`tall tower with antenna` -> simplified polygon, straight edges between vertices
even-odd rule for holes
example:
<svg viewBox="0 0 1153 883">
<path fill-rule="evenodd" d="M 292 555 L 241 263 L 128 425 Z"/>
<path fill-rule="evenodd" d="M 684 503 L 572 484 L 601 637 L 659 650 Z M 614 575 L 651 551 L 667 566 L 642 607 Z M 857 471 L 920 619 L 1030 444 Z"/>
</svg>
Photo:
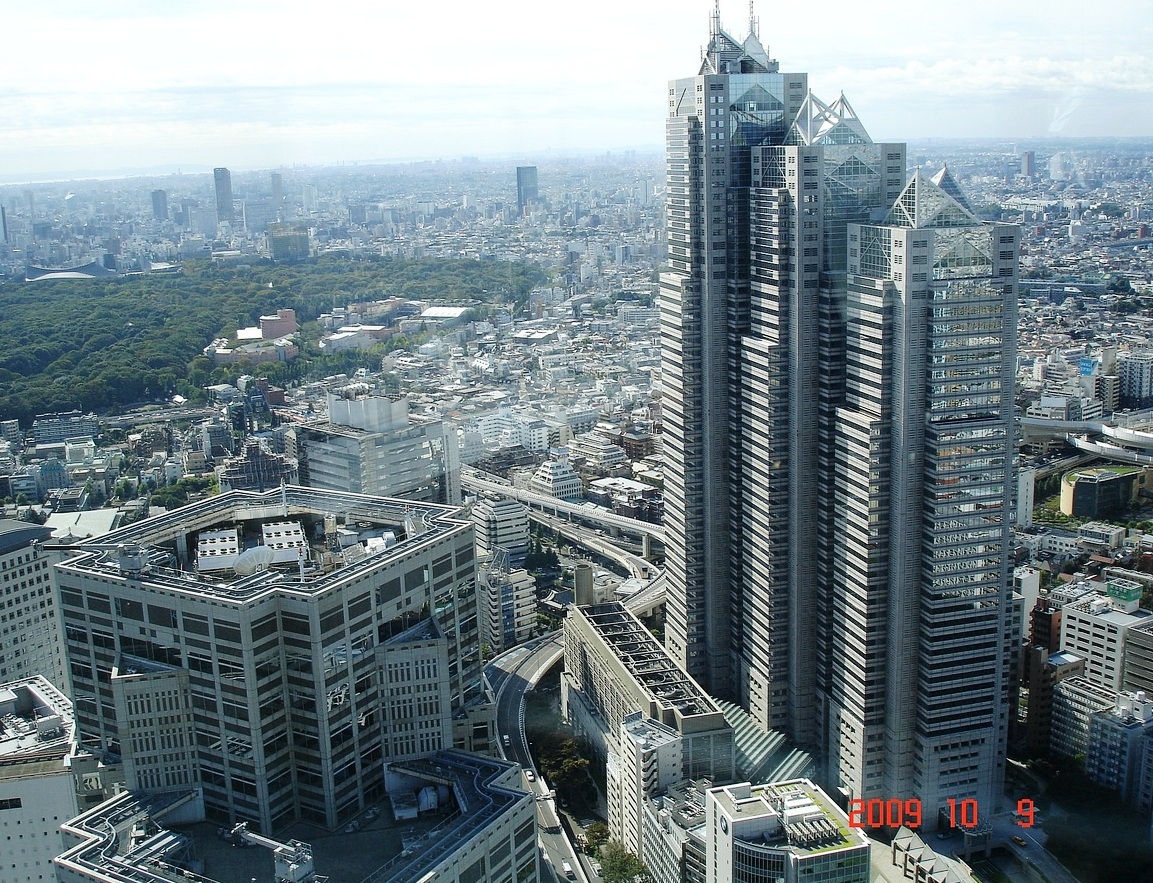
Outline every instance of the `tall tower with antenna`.
<svg viewBox="0 0 1153 883">
<path fill-rule="evenodd" d="M 780 729 L 825 759 L 826 781 L 851 796 L 919 798 L 928 777 L 940 773 L 955 783 L 953 797 L 991 800 L 1004 750 L 1004 643 L 1009 591 L 1000 579 L 1008 553 L 1007 537 L 991 538 L 980 558 L 1001 562 L 982 571 L 982 685 L 958 669 L 924 664 L 924 653 L 947 653 L 943 599 L 948 593 L 942 573 L 920 563 L 934 541 L 918 517 L 926 487 L 940 485 L 927 471 L 935 460 L 910 408 L 877 425 L 848 418 L 855 411 L 874 412 L 867 396 L 923 395 L 929 362 L 864 332 L 853 279 L 883 273 L 850 230 L 889 217 L 906 191 L 906 146 L 874 142 L 843 93 L 828 104 L 810 92 L 805 73 L 784 73 L 763 45 L 753 8 L 743 41 L 724 30 L 714 7 L 709 42 L 696 75 L 670 81 L 667 92 L 667 269 L 660 281 L 665 430 L 668 597 L 666 638 L 669 651 L 711 693 L 737 701 L 765 728 Z M 950 270 L 919 266 L 922 257 L 893 253 L 889 284 L 918 274 L 922 295 L 906 321 L 932 323 L 931 305 Z M 977 690 L 993 716 L 947 726 L 930 713 L 936 699 L 950 689 Z M 1004 308 L 996 319 L 995 362 L 1013 350 Z M 1003 491 L 1010 479 L 1004 456 L 992 454 L 987 479 Z M 886 358 L 903 358 L 914 373 L 887 373 L 883 385 L 871 382 Z M 901 338 L 909 347 L 948 344 L 924 327 Z M 932 199 L 933 185 L 955 201 L 960 191 L 948 176 L 917 191 Z M 989 236 L 970 231 L 957 236 L 987 250 Z M 1002 287 L 988 296 L 1003 306 L 1012 295 Z M 889 677 L 885 668 L 900 661 L 900 678 Z M 897 321 L 882 304 L 877 321 Z M 1015 265 L 995 258 L 998 273 Z M 994 521 L 1006 513 L 981 509 Z M 961 348 L 979 345 L 967 335 Z"/>
</svg>

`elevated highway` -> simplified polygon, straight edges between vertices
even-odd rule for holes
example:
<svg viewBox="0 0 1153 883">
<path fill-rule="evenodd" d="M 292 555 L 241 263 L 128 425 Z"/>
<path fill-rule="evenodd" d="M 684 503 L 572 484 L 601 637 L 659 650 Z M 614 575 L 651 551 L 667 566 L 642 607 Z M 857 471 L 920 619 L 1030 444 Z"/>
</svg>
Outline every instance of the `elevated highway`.
<svg viewBox="0 0 1153 883">
<path fill-rule="evenodd" d="M 664 528 L 660 525 L 620 515 L 589 504 L 567 502 L 551 496 L 515 487 L 503 479 L 470 467 L 461 467 L 461 486 L 466 490 L 499 494 L 519 501 L 532 509 L 550 512 L 556 517 L 562 516 L 641 537 L 645 556 L 650 555 L 650 544 L 654 539 L 663 544 L 665 537 Z"/>
<path fill-rule="evenodd" d="M 1034 437 L 1063 438 L 1069 445 L 1083 452 L 1082 458 L 1071 458 L 1038 471 L 1037 478 L 1043 478 L 1056 471 L 1077 467 L 1093 458 L 1103 458 L 1118 462 L 1144 466 L 1153 465 L 1153 410 L 1125 415 L 1112 423 L 1100 420 L 1080 421 L 1067 421 L 1025 417 L 1020 420 L 1023 438 Z"/>
</svg>

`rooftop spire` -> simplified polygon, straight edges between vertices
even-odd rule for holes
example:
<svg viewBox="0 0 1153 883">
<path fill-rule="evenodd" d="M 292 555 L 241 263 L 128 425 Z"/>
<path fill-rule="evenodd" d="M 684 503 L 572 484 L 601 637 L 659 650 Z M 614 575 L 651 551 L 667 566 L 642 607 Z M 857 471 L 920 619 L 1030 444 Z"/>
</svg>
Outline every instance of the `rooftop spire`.
<svg viewBox="0 0 1153 883">
<path fill-rule="evenodd" d="M 759 20 L 755 17 L 754 0 L 750 0 L 749 5 L 749 31 L 750 35 L 759 39 Z"/>
</svg>

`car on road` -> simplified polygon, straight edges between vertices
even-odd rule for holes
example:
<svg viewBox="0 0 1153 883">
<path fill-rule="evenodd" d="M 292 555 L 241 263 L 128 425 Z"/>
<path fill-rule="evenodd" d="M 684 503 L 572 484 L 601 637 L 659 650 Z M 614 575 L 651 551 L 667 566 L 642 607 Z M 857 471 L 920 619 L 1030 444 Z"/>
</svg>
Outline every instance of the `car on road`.
<svg viewBox="0 0 1153 883">
<path fill-rule="evenodd" d="M 536 776 L 533 770 L 529 769 L 525 769 L 525 775 L 526 779 L 530 782 L 536 781 Z"/>
<path fill-rule="evenodd" d="M 510 747 L 510 735 L 506 734 L 502 736 L 502 743 L 504 747 Z"/>
<path fill-rule="evenodd" d="M 1013 835 L 1010 840 L 1015 844 L 1021 847 L 1024 847 L 1028 846 L 1028 841 L 1024 838 L 1018 835 Z"/>
</svg>

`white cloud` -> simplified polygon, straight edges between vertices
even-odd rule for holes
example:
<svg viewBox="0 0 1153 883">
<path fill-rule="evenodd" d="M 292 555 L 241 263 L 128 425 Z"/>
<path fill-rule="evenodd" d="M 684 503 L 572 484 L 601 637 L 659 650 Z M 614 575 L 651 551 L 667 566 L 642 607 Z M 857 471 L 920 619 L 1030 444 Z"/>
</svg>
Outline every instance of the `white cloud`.
<svg viewBox="0 0 1153 883">
<path fill-rule="evenodd" d="M 560 7 L 527 0 L 434 3 L 356 2 L 327 7 L 303 0 L 186 0 L 179 4 L 140 0 L 48 0 L 5 17 L 6 84 L 1 87 L 0 148 L 8 168 L 46 169 L 46 164 L 114 155 L 122 164 L 180 160 L 212 166 L 266 150 L 277 155 L 262 162 L 332 159 L 658 145 L 663 141 L 663 92 L 668 78 L 695 73 L 712 6 L 707 0 L 589 0 Z M 1049 132 L 1153 135 L 1153 66 L 1145 47 L 1153 0 L 1116 0 L 1108 17 L 1086 13 L 1078 0 L 967 0 L 963 6 L 925 7 L 903 17 L 877 14 L 849 4 L 812 7 L 761 2 L 761 37 L 786 70 L 808 70 L 815 93 L 829 99 L 844 89 L 873 135 L 1023 135 Z M 747 6 L 724 0 L 723 21 L 738 38 L 747 30 Z"/>
</svg>

